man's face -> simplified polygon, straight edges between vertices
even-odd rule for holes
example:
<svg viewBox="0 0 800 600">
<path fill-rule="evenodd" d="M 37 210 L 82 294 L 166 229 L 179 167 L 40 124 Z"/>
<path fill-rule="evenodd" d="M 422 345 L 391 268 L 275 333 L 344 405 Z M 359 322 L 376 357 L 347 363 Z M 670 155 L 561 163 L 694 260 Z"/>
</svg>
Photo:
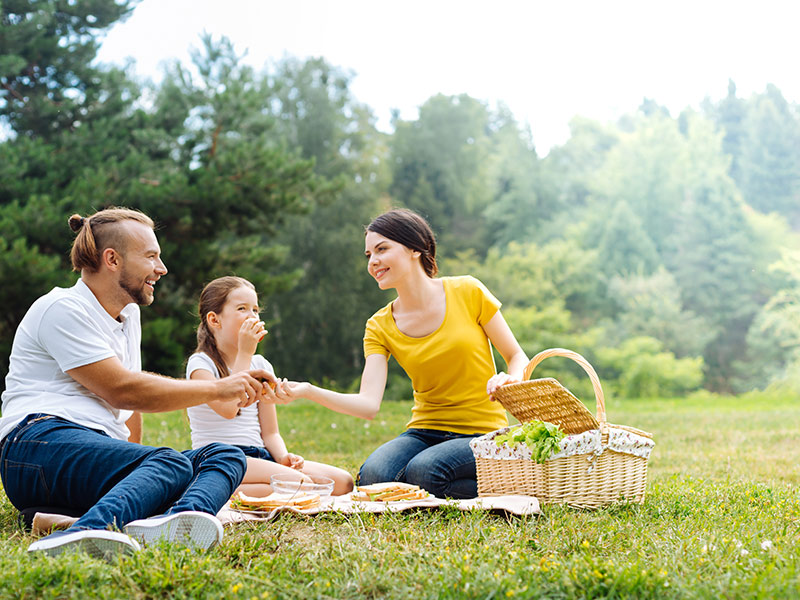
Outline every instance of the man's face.
<svg viewBox="0 0 800 600">
<path fill-rule="evenodd" d="M 154 299 L 154 288 L 157 281 L 168 272 L 160 257 L 160 247 L 154 232 L 147 225 L 133 221 L 128 221 L 121 226 L 126 228 L 127 247 L 123 256 L 123 263 L 119 281 L 120 288 L 130 297 L 131 301 L 139 305 L 150 305 Z"/>
</svg>

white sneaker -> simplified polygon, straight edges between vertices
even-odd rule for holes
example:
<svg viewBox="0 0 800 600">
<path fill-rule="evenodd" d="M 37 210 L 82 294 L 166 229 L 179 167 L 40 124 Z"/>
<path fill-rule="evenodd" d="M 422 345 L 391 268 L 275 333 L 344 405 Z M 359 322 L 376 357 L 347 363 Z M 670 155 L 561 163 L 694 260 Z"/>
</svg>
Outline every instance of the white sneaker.
<svg viewBox="0 0 800 600">
<path fill-rule="evenodd" d="M 140 546 L 134 539 L 123 533 L 106 530 L 83 530 L 71 531 L 67 530 L 55 533 L 34 542 L 28 547 L 28 552 L 43 552 L 51 556 L 56 556 L 66 551 L 75 550 L 83 551 L 94 557 L 109 560 L 113 557 L 120 554 L 131 554 L 136 551 L 140 550 Z"/>
<path fill-rule="evenodd" d="M 162 540 L 179 543 L 197 549 L 208 549 L 221 542 L 223 535 L 223 529 L 219 520 L 214 516 L 206 513 L 194 511 L 186 511 L 178 513 L 133 521 L 122 527 L 126 533 L 146 544 L 153 543 Z"/>
</svg>

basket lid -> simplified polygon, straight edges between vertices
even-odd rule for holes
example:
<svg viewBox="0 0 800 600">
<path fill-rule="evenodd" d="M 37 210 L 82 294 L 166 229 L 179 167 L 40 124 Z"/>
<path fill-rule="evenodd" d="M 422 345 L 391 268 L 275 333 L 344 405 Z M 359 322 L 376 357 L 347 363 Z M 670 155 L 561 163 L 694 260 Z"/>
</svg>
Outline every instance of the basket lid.
<svg viewBox="0 0 800 600">
<path fill-rule="evenodd" d="M 516 418 L 521 422 L 538 420 L 556 424 L 568 435 L 599 428 L 600 424 L 580 400 L 554 378 L 543 378 L 505 385 L 497 389 L 493 395 L 494 399 L 498 401 Z"/>
</svg>

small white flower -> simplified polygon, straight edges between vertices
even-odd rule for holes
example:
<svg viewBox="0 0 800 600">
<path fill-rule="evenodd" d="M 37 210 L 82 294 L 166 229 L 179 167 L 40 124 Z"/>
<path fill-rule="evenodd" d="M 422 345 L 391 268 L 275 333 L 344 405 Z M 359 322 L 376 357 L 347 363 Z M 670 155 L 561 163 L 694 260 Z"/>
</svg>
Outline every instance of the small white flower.
<svg viewBox="0 0 800 600">
<path fill-rule="evenodd" d="M 296 429 L 291 429 L 289 433 L 293 435 L 296 434 Z"/>
<path fill-rule="evenodd" d="M 737 549 L 741 549 L 743 546 L 742 542 L 738 541 L 739 540 L 734 540 L 735 542 L 735 546 Z"/>
<path fill-rule="evenodd" d="M 740 553 L 742 554 L 740 555 L 744 557 L 749 555 L 749 551 L 745 549 L 741 549 Z"/>
<path fill-rule="evenodd" d="M 382 426 L 386 426 L 386 421 L 381 421 L 380 424 Z"/>
<path fill-rule="evenodd" d="M 370 425 L 369 423 L 364 423 L 364 425 L 363 425 L 365 429 L 369 429 Z"/>
<path fill-rule="evenodd" d="M 335 423 L 331 423 L 331 427 L 332 429 L 336 429 L 337 428 L 337 424 Z"/>
<path fill-rule="evenodd" d="M 762 550 L 764 551 L 768 551 L 772 548 L 773 544 L 770 540 L 763 540 L 760 545 Z"/>
</svg>

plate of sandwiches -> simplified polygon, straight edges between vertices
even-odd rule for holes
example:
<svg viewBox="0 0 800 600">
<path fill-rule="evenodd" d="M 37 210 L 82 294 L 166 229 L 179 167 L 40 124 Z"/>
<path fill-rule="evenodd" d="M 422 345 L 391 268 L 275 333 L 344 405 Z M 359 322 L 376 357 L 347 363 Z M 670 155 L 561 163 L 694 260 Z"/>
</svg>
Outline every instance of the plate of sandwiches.
<svg viewBox="0 0 800 600">
<path fill-rule="evenodd" d="M 399 482 L 385 482 L 361 486 L 357 486 L 356 490 L 350 494 L 351 500 L 359 502 L 379 502 L 386 503 L 419 501 L 431 497 L 428 492 L 416 485 Z"/>
<path fill-rule="evenodd" d="M 306 511 L 320 508 L 321 500 L 321 495 L 299 491 L 292 493 L 282 493 L 274 492 L 264 497 L 252 497 L 244 494 L 240 491 L 231 498 L 230 505 L 233 510 L 245 513 L 259 514 L 268 513 L 278 509 L 286 508 L 298 511 Z"/>
</svg>

